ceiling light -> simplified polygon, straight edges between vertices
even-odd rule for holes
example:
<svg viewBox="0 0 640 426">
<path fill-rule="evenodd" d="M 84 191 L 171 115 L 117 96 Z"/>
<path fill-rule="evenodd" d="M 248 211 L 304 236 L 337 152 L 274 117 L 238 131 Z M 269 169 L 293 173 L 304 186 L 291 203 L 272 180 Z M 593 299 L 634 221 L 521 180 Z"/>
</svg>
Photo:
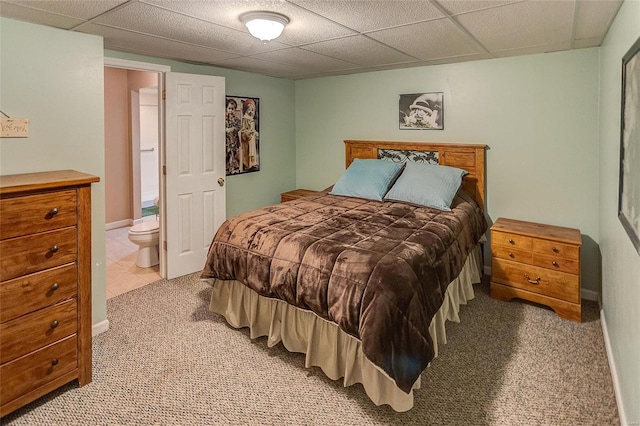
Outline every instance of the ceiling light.
<svg viewBox="0 0 640 426">
<path fill-rule="evenodd" d="M 272 12 L 261 11 L 259 12 L 249 12 L 241 15 L 240 19 L 254 37 L 266 42 L 275 39 L 281 35 L 285 25 L 290 21 L 286 16 Z"/>
</svg>

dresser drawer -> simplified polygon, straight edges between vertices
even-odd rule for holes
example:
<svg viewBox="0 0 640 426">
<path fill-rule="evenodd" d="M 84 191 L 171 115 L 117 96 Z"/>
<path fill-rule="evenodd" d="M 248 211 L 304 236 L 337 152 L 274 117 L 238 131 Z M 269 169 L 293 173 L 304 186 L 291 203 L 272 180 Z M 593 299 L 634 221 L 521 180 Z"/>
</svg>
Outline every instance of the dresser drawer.
<svg viewBox="0 0 640 426">
<path fill-rule="evenodd" d="M 575 245 L 561 243 L 561 242 L 539 239 L 533 241 L 532 250 L 536 253 L 538 253 L 549 256 L 554 256 L 567 259 L 579 260 L 579 247 Z"/>
<path fill-rule="evenodd" d="M 75 225 L 77 220 L 76 194 L 75 190 L 62 191 L 39 194 L 0 200 L 0 239 L 6 239 Z"/>
<path fill-rule="evenodd" d="M 499 232 L 493 231 L 491 235 L 492 240 L 492 244 L 514 248 L 522 250 L 531 250 L 533 242 L 533 238 L 521 235 L 508 233 L 504 232 Z"/>
<path fill-rule="evenodd" d="M 48 383 L 57 378 L 76 369 L 78 365 L 77 352 L 77 339 L 75 334 L 67 338 L 3 365 L 0 368 L 0 375 L 2 379 L 2 386 L 0 392 L 0 404 L 5 404 L 22 395 Z"/>
<path fill-rule="evenodd" d="M 74 262 L 77 256 L 77 240 L 75 227 L 68 228 L 0 241 L 0 277 L 0 281 L 3 281 L 64 264 Z"/>
<path fill-rule="evenodd" d="M 45 308 L 4 323 L 0 324 L 0 362 L 4 363 L 75 333 L 77 329 L 77 315 L 76 300 L 72 299 L 62 303 Z"/>
<path fill-rule="evenodd" d="M 580 303 L 579 291 L 580 285 L 579 276 L 529 265 L 521 264 L 501 259 L 494 258 L 492 262 L 492 281 L 503 284 L 567 301 L 574 303 Z"/>
<path fill-rule="evenodd" d="M 0 283 L 0 322 L 3 322 L 76 296 L 77 292 L 77 267 L 75 263 L 69 264 Z"/>
</svg>

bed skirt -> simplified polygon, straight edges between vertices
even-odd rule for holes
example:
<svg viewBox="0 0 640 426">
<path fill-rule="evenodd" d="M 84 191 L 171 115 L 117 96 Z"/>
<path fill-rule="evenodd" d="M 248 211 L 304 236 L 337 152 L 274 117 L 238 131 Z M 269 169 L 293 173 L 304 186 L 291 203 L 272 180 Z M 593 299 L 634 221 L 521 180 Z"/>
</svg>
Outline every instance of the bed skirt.
<svg viewBox="0 0 640 426">
<path fill-rule="evenodd" d="M 387 404 L 400 413 L 413 408 L 413 389 L 420 388 L 420 379 L 417 380 L 409 394 L 400 390 L 389 376 L 367 359 L 363 354 L 360 340 L 342 331 L 333 323 L 319 317 L 310 311 L 299 309 L 281 300 L 263 297 L 239 282 L 213 279 L 209 280 L 213 288 L 210 303 L 210 310 L 224 316 L 229 324 L 236 328 L 250 327 L 250 338 L 267 336 L 267 346 L 272 347 L 281 342 L 288 351 L 306 354 L 305 368 L 315 366 L 320 367 L 328 378 L 335 380 L 342 378 L 345 387 L 361 383 L 372 402 L 377 405 Z M 448 286 L 443 304 L 431 322 L 429 331 L 434 343 L 435 354 L 437 357 L 439 344 L 446 344 L 446 335 L 445 324 L 446 320 L 459 322 L 459 306 L 474 298 L 473 284 L 480 282 L 482 267 L 482 256 L 479 244 L 469 256 L 459 276 Z"/>
</svg>

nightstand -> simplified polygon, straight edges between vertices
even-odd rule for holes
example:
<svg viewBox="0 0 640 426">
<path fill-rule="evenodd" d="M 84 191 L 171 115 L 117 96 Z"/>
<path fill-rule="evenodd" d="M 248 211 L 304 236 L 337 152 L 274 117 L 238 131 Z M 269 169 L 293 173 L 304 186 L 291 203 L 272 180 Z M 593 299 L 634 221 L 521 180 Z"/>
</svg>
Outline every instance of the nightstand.
<svg viewBox="0 0 640 426">
<path fill-rule="evenodd" d="M 578 322 L 581 321 L 580 272 L 580 258 L 581 236 L 578 229 L 560 227 L 510 219 L 498 218 L 491 228 L 492 273 L 490 286 L 492 298 L 507 301 L 513 298 L 518 298 L 549 306 L 561 317 Z"/>
<path fill-rule="evenodd" d="M 281 193 L 281 203 L 291 201 L 310 195 L 317 194 L 319 191 L 310 190 L 306 189 L 297 189 L 287 192 Z"/>
</svg>

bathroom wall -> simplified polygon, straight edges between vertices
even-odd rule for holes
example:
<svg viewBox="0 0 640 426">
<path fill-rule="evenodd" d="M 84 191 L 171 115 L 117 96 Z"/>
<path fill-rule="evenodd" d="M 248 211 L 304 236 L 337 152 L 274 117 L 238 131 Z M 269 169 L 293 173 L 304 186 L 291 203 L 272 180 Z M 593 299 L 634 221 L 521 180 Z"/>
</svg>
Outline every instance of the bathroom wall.
<svg viewBox="0 0 640 426">
<path fill-rule="evenodd" d="M 136 71 L 109 67 L 105 67 L 105 170 L 106 175 L 105 180 L 105 213 L 107 228 L 129 225 L 131 220 L 141 217 L 141 212 L 133 210 L 132 198 L 140 193 L 133 190 L 140 187 L 140 175 L 132 173 L 133 161 L 139 161 L 139 155 L 135 159 L 132 155 L 131 140 L 130 92 L 145 87 L 156 86 L 158 77 L 156 73 Z"/>
</svg>

